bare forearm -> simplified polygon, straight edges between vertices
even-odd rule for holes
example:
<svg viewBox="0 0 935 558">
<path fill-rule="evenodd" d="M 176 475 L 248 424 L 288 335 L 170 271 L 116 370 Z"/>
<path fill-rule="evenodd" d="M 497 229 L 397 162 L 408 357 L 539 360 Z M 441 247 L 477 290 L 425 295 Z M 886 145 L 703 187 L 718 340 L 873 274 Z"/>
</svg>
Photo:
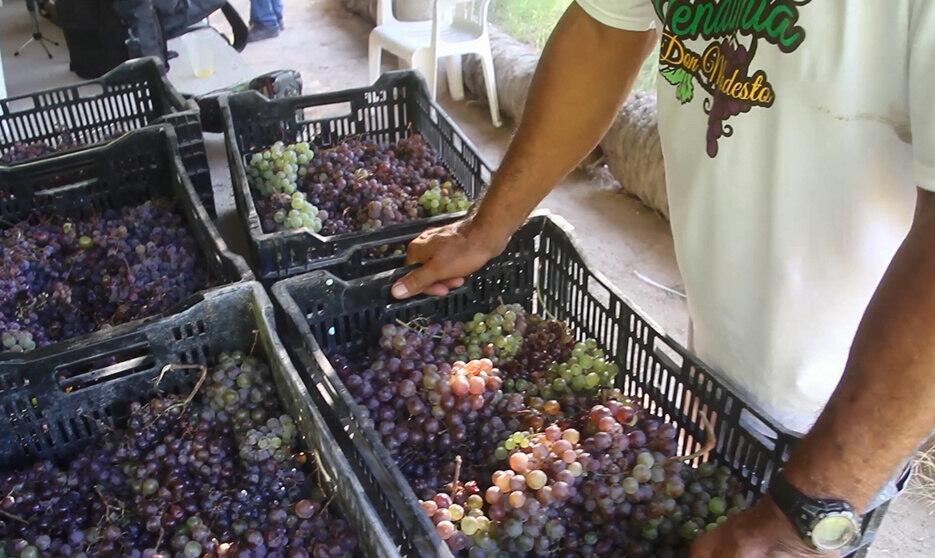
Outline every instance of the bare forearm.
<svg viewBox="0 0 935 558">
<path fill-rule="evenodd" d="M 813 429 L 798 445 L 786 470 L 790 481 L 804 491 L 817 496 L 844 498 L 862 509 L 905 457 L 912 452 L 935 425 L 935 279 L 935 256 L 931 250 L 935 239 L 935 193 L 920 191 L 918 207 L 913 227 L 891 264 L 865 314 L 852 347 L 844 377 Z"/>
<path fill-rule="evenodd" d="M 555 185 L 589 153 L 606 132 L 621 103 L 628 93 L 643 61 L 654 41 L 654 33 L 621 31 L 602 25 L 573 3 L 563 17 L 546 46 L 532 82 L 522 121 L 487 194 L 477 210 L 474 219 L 495 242 L 505 240 Z"/>
</svg>

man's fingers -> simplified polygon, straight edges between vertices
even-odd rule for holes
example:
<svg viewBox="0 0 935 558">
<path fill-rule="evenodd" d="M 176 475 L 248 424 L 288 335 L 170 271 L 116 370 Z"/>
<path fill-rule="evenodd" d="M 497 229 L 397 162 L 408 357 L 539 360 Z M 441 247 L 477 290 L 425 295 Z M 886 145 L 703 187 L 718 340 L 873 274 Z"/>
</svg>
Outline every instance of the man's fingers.
<svg viewBox="0 0 935 558">
<path fill-rule="evenodd" d="M 405 261 L 405 265 L 412 265 L 420 263 L 423 263 L 424 242 L 419 239 L 415 239 L 409 243 L 406 250 Z"/>
<path fill-rule="evenodd" d="M 434 296 L 444 296 L 448 294 L 450 289 L 444 282 L 438 282 L 440 283 L 435 283 L 427 287 L 423 290 L 423 294 Z"/>
<path fill-rule="evenodd" d="M 465 279 L 461 277 L 454 278 L 443 281 L 444 285 L 450 289 L 454 289 L 459 288 L 464 285 Z"/>
<path fill-rule="evenodd" d="M 425 263 L 431 256 L 431 251 L 427 249 L 431 242 L 434 235 L 434 229 L 423 231 L 419 236 L 408 243 L 405 260 L 406 265 L 413 265 L 419 263 Z"/>
<path fill-rule="evenodd" d="M 443 276 L 439 267 L 431 260 L 428 263 L 412 271 L 403 277 L 392 286 L 391 295 L 398 299 L 406 299 L 421 293 L 425 291 L 425 289 L 434 284 L 449 279 Z"/>
<path fill-rule="evenodd" d="M 464 278 L 454 278 L 433 283 L 422 290 L 421 294 L 432 296 L 445 296 L 453 289 L 463 286 L 464 282 Z M 396 291 L 392 292 L 396 297 Z"/>
</svg>

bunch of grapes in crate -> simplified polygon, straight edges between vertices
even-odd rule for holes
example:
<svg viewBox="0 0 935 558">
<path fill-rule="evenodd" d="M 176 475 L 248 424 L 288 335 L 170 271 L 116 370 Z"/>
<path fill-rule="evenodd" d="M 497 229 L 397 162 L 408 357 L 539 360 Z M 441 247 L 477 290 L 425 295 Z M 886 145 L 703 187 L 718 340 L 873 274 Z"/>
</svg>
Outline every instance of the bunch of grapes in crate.
<svg viewBox="0 0 935 558">
<path fill-rule="evenodd" d="M 270 556 L 289 558 L 356 556 L 357 543 L 347 523 L 333 511 L 310 456 L 298 451 L 296 421 L 283 410 L 275 394 L 267 363 L 241 353 L 220 354 L 218 364 L 207 371 L 190 394 L 158 396 L 144 404 L 132 403 L 125 428 L 108 433 L 101 442 L 75 456 L 62 466 L 45 461 L 0 477 L 0 555 L 19 558 L 58 557 L 99 557 L 176 558 Z"/>
<path fill-rule="evenodd" d="M 678 456 L 679 430 L 648 411 L 614 387 L 619 368 L 592 338 L 577 342 L 567 323 L 532 315 L 518 305 L 502 305 L 467 321 L 434 323 L 423 319 L 383 326 L 377 346 L 364 355 L 333 354 L 330 358 L 338 373 L 412 487 L 440 537 L 458 557 L 581 557 L 604 556 L 664 557 L 683 554 L 692 540 L 748 506 L 747 491 L 729 469 L 704 461 L 700 455 Z"/>
<path fill-rule="evenodd" d="M 306 228 L 329 236 L 355 231 L 370 231 L 394 224 L 468 209 L 471 203 L 463 189 L 444 165 L 434 148 L 417 134 L 392 143 L 379 143 L 357 137 L 344 139 L 333 147 L 315 153 L 305 141 L 288 145 L 278 141 L 267 149 L 247 157 L 247 175 L 264 232 Z"/>
<path fill-rule="evenodd" d="M 60 216 L 34 217 L 0 230 L 0 351 L 22 352 L 131 320 L 161 313 L 208 285 L 203 262 L 196 242 L 171 201 L 157 198 L 140 205 L 107 210 L 84 219 L 68 219 Z"/>
<path fill-rule="evenodd" d="M 55 129 L 56 137 L 48 140 L 39 140 L 28 142 L 17 141 L 0 154 L 0 164 L 9 165 L 25 162 L 52 154 L 66 152 L 88 145 L 65 126 L 57 125 Z M 100 134 L 100 141 L 104 142 L 120 137 L 123 133 L 117 126 Z"/>
</svg>

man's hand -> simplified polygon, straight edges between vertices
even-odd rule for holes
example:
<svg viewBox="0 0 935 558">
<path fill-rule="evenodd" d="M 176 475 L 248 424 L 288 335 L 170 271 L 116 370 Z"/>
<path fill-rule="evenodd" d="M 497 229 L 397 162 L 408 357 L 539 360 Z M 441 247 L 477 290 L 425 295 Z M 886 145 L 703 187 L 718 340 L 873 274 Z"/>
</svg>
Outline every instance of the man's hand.
<svg viewBox="0 0 935 558">
<path fill-rule="evenodd" d="M 392 295 L 397 298 L 405 299 L 422 293 L 435 296 L 444 296 L 452 289 L 463 285 L 465 277 L 478 269 L 502 251 L 505 246 L 505 241 L 488 237 L 479 231 L 471 217 L 439 228 L 427 230 L 409 244 L 406 259 L 406 265 L 423 264 L 396 282 L 392 288 Z"/>
<path fill-rule="evenodd" d="M 690 550 L 690 558 L 775 558 L 834 557 L 838 555 L 820 553 L 807 546 L 793 526 L 767 495 L 763 497 L 752 508 L 729 518 L 727 522 L 696 540 Z"/>
<path fill-rule="evenodd" d="M 634 32 L 611 28 L 592 18 L 576 3 L 572 3 L 556 27 L 544 50 L 531 85 L 522 121 L 483 199 L 469 218 L 455 224 L 425 232 L 409 245 L 407 264 L 423 264 L 394 285 L 392 293 L 396 298 L 407 298 L 421 293 L 440 296 L 461 285 L 466 275 L 476 270 L 502 251 L 506 241 L 552 188 L 588 154 L 605 134 L 637 75 L 644 59 L 659 39 L 654 31 Z"/>
</svg>

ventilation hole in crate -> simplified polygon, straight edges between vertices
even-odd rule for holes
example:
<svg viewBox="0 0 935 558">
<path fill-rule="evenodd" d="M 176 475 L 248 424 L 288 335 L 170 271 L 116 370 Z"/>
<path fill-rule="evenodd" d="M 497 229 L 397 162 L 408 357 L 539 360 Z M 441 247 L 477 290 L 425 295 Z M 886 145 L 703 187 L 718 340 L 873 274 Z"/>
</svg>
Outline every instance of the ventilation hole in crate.
<svg viewBox="0 0 935 558">
<path fill-rule="evenodd" d="M 182 338 L 182 332 L 180 328 L 178 327 L 173 327 L 171 330 L 173 336 L 176 341 L 181 340 Z"/>
<path fill-rule="evenodd" d="M 63 420 L 58 420 L 54 422 L 58 432 L 58 436 L 62 442 L 67 444 L 72 438 L 66 425 Z"/>
<path fill-rule="evenodd" d="M 100 412 L 96 411 L 90 415 L 82 415 L 78 417 L 79 419 L 74 425 L 73 431 L 78 438 L 87 438 L 93 436 L 100 430 L 108 428 L 113 425 L 113 420 L 102 416 Z"/>
<path fill-rule="evenodd" d="M 26 441 L 27 445 L 27 452 L 31 454 L 34 453 L 40 453 L 45 449 L 39 436 L 38 433 L 31 431 L 27 436 Z"/>
<path fill-rule="evenodd" d="M 48 447 L 54 447 L 56 444 L 52 431 L 48 424 L 44 422 L 39 426 L 39 432 L 41 437 L 41 441 Z"/>
<path fill-rule="evenodd" d="M 775 449 L 779 434 L 776 431 L 746 409 L 742 409 L 739 416 L 738 424 L 747 432 L 765 446 L 771 450 Z"/>
<path fill-rule="evenodd" d="M 659 337 L 654 337 L 652 346 L 655 354 L 673 370 L 678 370 L 682 368 L 684 361 L 682 355 L 677 352 L 669 343 Z"/>
<path fill-rule="evenodd" d="M 210 368 L 211 367 L 217 365 L 217 356 L 214 352 L 213 348 L 209 345 L 202 345 L 202 352 L 204 356 L 204 360 L 203 363 Z"/>
</svg>

